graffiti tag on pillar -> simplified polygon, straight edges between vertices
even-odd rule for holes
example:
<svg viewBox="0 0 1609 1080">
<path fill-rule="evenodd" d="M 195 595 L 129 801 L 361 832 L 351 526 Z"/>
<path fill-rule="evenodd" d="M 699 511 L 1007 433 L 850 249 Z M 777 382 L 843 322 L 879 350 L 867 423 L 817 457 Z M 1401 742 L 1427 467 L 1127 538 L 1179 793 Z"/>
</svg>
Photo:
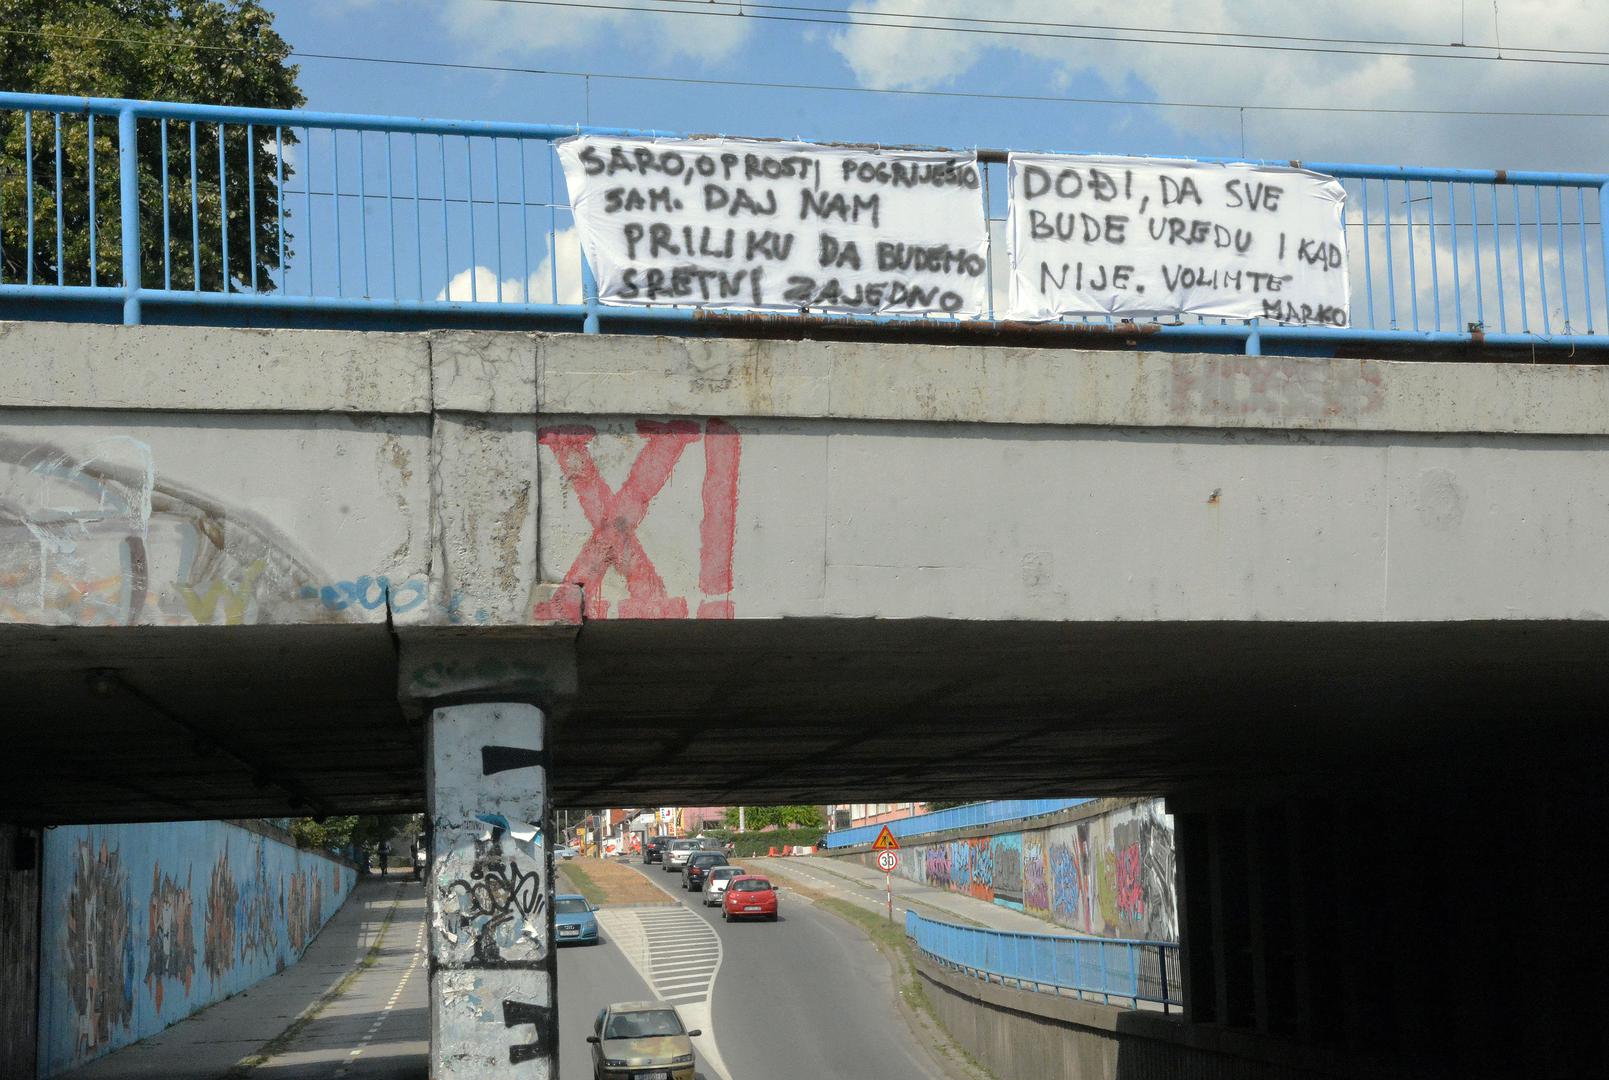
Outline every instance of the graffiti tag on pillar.
<svg viewBox="0 0 1609 1080">
<path fill-rule="evenodd" d="M 450 880 L 445 889 L 455 932 L 468 932 L 472 937 L 473 960 L 486 964 L 503 961 L 503 950 L 524 939 L 542 946 L 542 937 L 536 919 L 545 909 L 546 891 L 543 886 L 540 861 L 533 858 L 528 870 L 521 869 L 519 862 L 503 850 L 506 835 L 521 844 L 533 844 L 537 835 L 535 829 L 512 823 L 502 815 L 486 814 L 477 817 L 488 829 L 474 841 L 473 861 L 466 877 Z"/>
<path fill-rule="evenodd" d="M 635 431 L 644 441 L 618 491 L 604 481 L 591 447 L 599 432 L 590 425 L 553 426 L 540 429 L 539 443 L 552 451 L 591 531 L 563 579 L 582 588 L 583 612 L 568 609 L 565 596 L 534 605 L 532 616 L 536 621 L 575 621 L 583 613 L 587 619 L 608 619 L 611 603 L 602 595 L 605 578 L 612 570 L 624 580 L 627 596 L 618 603 L 618 619 L 678 619 L 689 617 L 689 598 L 672 594 L 638 535 L 651 504 L 666 486 L 689 445 L 702 441 L 705 461 L 700 500 L 698 591 L 703 594 L 696 612 L 698 619 L 729 619 L 735 617 L 731 600 L 741 437 L 733 425 L 714 418 L 701 425 L 689 420 L 656 421 L 639 419 Z"/>
<path fill-rule="evenodd" d="M 481 748 L 482 766 L 482 773 L 487 776 L 506 771 L 523 768 L 536 767 L 542 763 L 540 751 L 520 747 L 498 746 L 487 745 Z"/>
<path fill-rule="evenodd" d="M 553 1007 L 532 1004 L 515 1000 L 504 1000 L 502 1004 L 504 1022 L 506 1027 L 533 1025 L 536 1029 L 536 1039 L 529 1043 L 509 1045 L 509 1057 L 511 1064 L 518 1064 L 538 1058 L 543 1054 L 541 1038 L 553 1019 Z"/>
</svg>

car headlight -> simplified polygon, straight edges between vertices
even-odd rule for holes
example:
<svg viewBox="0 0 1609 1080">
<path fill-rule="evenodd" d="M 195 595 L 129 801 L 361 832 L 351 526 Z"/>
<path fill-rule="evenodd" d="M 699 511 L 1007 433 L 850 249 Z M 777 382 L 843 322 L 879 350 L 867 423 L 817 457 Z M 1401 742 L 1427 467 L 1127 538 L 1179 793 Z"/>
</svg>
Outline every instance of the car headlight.
<svg viewBox="0 0 1609 1080">
<path fill-rule="evenodd" d="M 691 1053 L 686 1053 L 674 1057 L 671 1062 L 672 1065 L 692 1064 L 695 1056 Z"/>
</svg>

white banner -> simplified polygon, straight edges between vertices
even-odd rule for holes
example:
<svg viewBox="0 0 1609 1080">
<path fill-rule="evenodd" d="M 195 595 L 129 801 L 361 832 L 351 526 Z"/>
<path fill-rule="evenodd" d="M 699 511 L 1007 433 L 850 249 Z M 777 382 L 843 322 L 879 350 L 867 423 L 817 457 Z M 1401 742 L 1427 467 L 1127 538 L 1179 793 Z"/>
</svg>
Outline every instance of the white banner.
<svg viewBox="0 0 1609 1080">
<path fill-rule="evenodd" d="M 1344 187 L 1334 178 L 1301 169 L 1171 160 L 1012 154 L 1008 158 L 1010 200 L 1008 219 L 1011 276 L 1010 301 L 1012 318 L 1038 320 L 1072 316 L 1201 316 L 1264 320 L 1288 325 L 1349 326 L 1349 283 L 1344 231 Z"/>
<path fill-rule="evenodd" d="M 978 165 L 973 154 L 873 150 L 732 139 L 684 140 L 577 136 L 557 143 L 582 247 L 606 304 L 686 305 L 765 310 L 980 315 L 986 305 L 987 241 Z"/>
</svg>

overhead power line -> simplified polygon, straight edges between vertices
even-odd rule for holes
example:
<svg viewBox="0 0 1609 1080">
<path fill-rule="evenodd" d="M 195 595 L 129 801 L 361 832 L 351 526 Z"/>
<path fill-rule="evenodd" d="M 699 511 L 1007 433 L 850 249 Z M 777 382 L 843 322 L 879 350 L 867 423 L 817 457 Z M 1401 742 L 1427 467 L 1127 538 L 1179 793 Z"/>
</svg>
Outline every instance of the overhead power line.
<svg viewBox="0 0 1609 1080">
<path fill-rule="evenodd" d="M 1254 112 L 1330 113 L 1482 117 L 1607 119 L 1609 111 L 1478 110 L 1361 106 L 1319 106 L 1206 102 L 1123 98 L 1016 94 L 991 92 L 872 88 L 829 84 L 772 82 L 673 76 L 660 76 L 441 61 L 304 52 L 292 52 L 296 58 L 430 67 L 446 69 L 637 82 L 650 82 L 708 86 L 1000 101 Z"/>
<path fill-rule="evenodd" d="M 750 10 L 767 10 L 845 15 L 862 14 L 880 18 L 934 21 L 979 25 L 1088 30 L 1266 41 L 1454 49 L 1495 49 L 1499 46 L 1470 45 L 1465 42 L 1439 42 L 1405 39 L 1359 38 L 1258 33 L 1242 31 L 1221 31 L 1040 20 L 988 18 L 974 16 L 881 10 L 855 13 L 846 9 L 804 5 L 754 3 L 749 0 L 653 0 L 658 3 L 733 9 L 719 14 L 743 16 Z M 1510 46 L 1510 51 L 1529 53 L 1609 57 L 1609 50 L 1597 50 Z"/>
<path fill-rule="evenodd" d="M 968 100 L 1244 112 L 1383 115 L 1420 115 L 1480 118 L 1530 118 L 1609 119 L 1609 111 L 1498 110 L 1329 105 L 1305 105 L 1167 100 L 1113 97 L 1027 94 L 956 90 L 931 90 L 863 87 L 838 84 L 763 81 L 617 73 L 609 72 L 293 50 L 288 56 L 297 59 L 432 68 L 440 70 L 719 87 L 860 94 Z M 116 35 L 0 28 L 0 36 L 30 36 L 57 37 L 69 40 L 153 44 L 215 52 L 250 52 L 249 47 L 200 44 L 184 40 L 165 41 Z"/>
<path fill-rule="evenodd" d="M 1404 49 L 1251 41 L 1188 40 L 1175 37 L 1141 37 L 1104 33 L 1075 33 L 1047 30 L 1027 30 L 985 26 L 875 21 L 858 12 L 844 11 L 840 19 L 816 15 L 794 15 L 751 13 L 732 10 L 704 10 L 718 5 L 670 8 L 576 0 L 482 0 L 493 3 L 576 10 L 608 11 L 787 23 L 953 33 L 1044 40 L 1096 41 L 1142 45 L 1314 54 L 1591 67 L 1609 67 L 1609 52 L 1583 52 L 1582 56 L 1595 56 L 1601 59 L 1573 59 L 1552 55 L 1513 56 L 1514 49 L 1503 50 L 1482 46 L 1433 46 L 1429 48 L 1457 50 L 1449 52 L 1430 52 Z M 1148 34 L 1178 33 L 1164 30 L 1149 30 Z M 1519 50 L 1536 54 L 1544 50 Z"/>
</svg>

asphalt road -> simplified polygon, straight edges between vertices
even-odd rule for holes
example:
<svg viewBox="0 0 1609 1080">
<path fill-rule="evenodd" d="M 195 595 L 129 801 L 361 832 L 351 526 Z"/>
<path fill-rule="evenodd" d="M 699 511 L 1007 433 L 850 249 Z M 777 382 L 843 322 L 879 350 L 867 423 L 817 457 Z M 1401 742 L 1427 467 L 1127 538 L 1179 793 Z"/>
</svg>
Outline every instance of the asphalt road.
<svg viewBox="0 0 1609 1080">
<path fill-rule="evenodd" d="M 604 943 L 596 945 L 559 948 L 560 1080 L 591 1080 L 591 1052 L 586 1040 L 598 1010 L 612 1001 L 665 999 L 705 1035 L 693 1040 L 700 1080 L 862 1080 L 936 1080 L 937 1075 L 896 1010 L 888 965 L 857 929 L 783 891 L 779 922 L 723 924 L 718 909 L 703 909 L 697 895 L 677 891 L 678 877 L 651 867 L 645 873 L 675 903 L 601 911 Z M 392 920 L 380 941 L 376 964 L 362 970 L 318 1016 L 276 1042 L 268 1059 L 247 1074 L 254 1080 L 427 1080 L 429 1020 L 423 888 L 409 881 L 397 887 Z M 173 1077 L 178 1071 L 128 1054 L 114 1055 L 92 1066 L 104 1079 Z M 236 1058 L 229 1060 L 205 1075 L 217 1076 Z"/>
<path fill-rule="evenodd" d="M 696 895 L 679 891 L 679 877 L 633 861 L 628 864 L 668 889 L 713 930 L 722 951 L 708 1010 L 714 1039 L 694 1040 L 706 1052 L 712 1043 L 728 1080 L 818 1080 L 822 1077 L 888 1080 L 934 1080 L 938 1075 L 898 1014 L 888 963 L 857 929 L 784 890 L 777 922 L 722 923 L 718 908 L 704 909 Z M 573 1004 L 581 996 L 574 978 L 561 981 L 561 1016 L 566 998 Z M 563 1080 L 573 1080 L 566 1068 Z"/>
</svg>

